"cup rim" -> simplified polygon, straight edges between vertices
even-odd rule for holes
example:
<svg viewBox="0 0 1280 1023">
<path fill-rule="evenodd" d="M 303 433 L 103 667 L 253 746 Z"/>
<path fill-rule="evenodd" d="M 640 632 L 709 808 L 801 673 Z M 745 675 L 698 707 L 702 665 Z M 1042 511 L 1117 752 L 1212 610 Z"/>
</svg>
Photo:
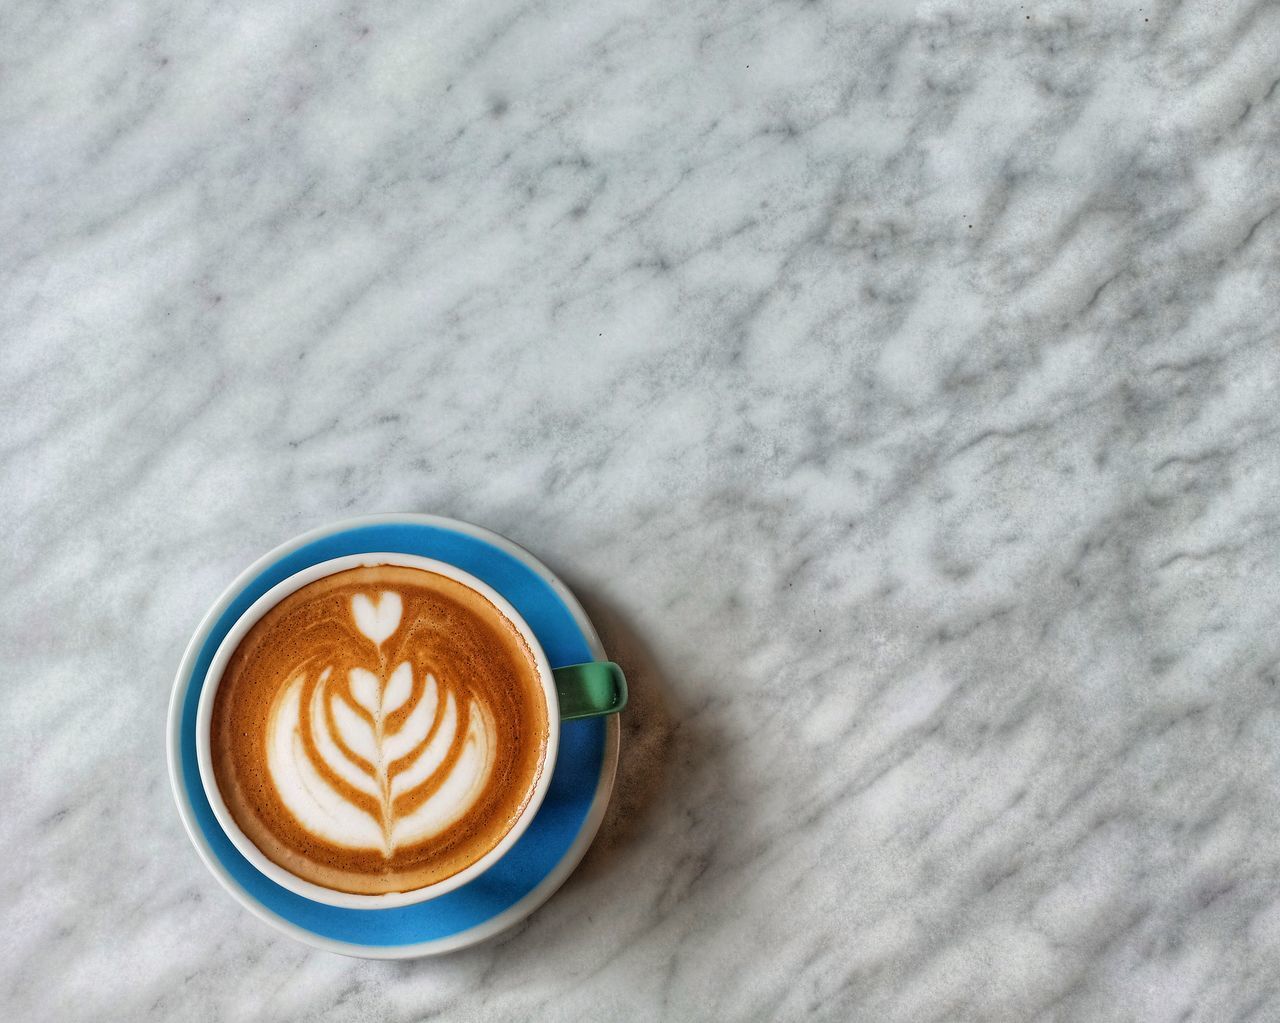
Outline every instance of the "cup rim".
<svg viewBox="0 0 1280 1023">
<path fill-rule="evenodd" d="M 240 853 L 262 874 L 291 892 L 309 900 L 341 908 L 370 910 L 395 908 L 422 903 L 456 890 L 487 871 L 517 842 L 536 815 L 550 786 L 559 747 L 559 702 L 549 661 L 532 629 L 510 602 L 490 585 L 453 564 L 424 556 L 395 552 L 369 552 L 341 556 L 306 567 L 282 580 L 253 602 L 228 630 L 213 656 L 201 688 L 195 720 L 197 765 L 202 786 L 220 828 Z M 503 838 L 487 853 L 457 873 L 432 884 L 406 891 L 371 895 L 343 892 L 304 880 L 269 859 L 237 825 L 225 803 L 212 771 L 211 726 L 214 699 L 227 663 L 246 633 L 272 608 L 289 595 L 316 580 L 353 568 L 380 565 L 418 568 L 446 576 L 478 592 L 512 623 L 524 640 L 533 657 L 547 706 L 548 728 L 540 772 L 525 807 Z"/>
</svg>

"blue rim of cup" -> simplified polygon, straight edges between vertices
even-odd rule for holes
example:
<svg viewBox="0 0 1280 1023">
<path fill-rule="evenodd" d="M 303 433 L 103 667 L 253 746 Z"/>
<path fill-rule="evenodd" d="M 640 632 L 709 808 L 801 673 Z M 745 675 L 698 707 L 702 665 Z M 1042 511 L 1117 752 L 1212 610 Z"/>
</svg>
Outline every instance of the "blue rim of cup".
<svg viewBox="0 0 1280 1023">
<path fill-rule="evenodd" d="M 202 860 L 224 887 L 255 915 L 294 938 L 330 951 L 370 958 L 408 958 L 452 951 L 492 937 L 520 921 L 550 897 L 577 865 L 595 835 L 606 808 L 617 763 L 619 732 L 617 715 L 560 723 L 560 751 L 544 802 L 523 836 L 492 868 L 459 889 L 423 903 L 388 909 L 345 909 L 310 901 L 274 883 L 250 864 L 220 829 L 201 785 L 195 754 L 195 713 L 207 669 L 222 638 L 245 610 L 276 583 L 311 565 L 346 555 L 383 551 L 417 554 L 454 564 L 492 586 L 512 604 L 532 629 L 553 667 L 606 657 L 599 640 L 582 607 L 555 575 L 521 547 L 486 529 L 446 518 L 414 513 L 346 520 L 309 532 L 268 553 L 238 577 L 204 618 L 188 646 L 176 676 L 169 711 L 167 747 L 171 785 L 182 821 Z"/>
</svg>

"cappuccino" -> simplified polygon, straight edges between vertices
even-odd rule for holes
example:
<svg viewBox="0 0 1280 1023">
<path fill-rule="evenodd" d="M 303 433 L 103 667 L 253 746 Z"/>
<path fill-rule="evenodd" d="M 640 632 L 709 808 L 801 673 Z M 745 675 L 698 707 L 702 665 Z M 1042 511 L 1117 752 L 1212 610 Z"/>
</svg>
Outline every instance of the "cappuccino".
<svg viewBox="0 0 1280 1023">
<path fill-rule="evenodd" d="M 517 628 L 486 597 L 458 581 L 421 568 L 381 565 L 353 568 L 313 581 L 283 599 L 250 628 L 228 661 L 214 699 L 210 736 L 213 771 L 219 791 L 235 823 L 266 857 L 299 878 L 341 892 L 369 895 L 406 892 L 445 880 L 479 860 L 502 841 L 527 806 L 543 768 L 548 740 L 549 710 L 535 659 Z"/>
</svg>

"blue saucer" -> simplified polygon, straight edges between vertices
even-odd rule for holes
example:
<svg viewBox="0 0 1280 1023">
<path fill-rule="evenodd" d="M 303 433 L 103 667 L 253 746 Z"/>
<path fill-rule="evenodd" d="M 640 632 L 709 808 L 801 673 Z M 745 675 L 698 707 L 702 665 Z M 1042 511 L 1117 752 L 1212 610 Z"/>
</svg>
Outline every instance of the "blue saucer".
<svg viewBox="0 0 1280 1023">
<path fill-rule="evenodd" d="M 553 668 L 605 657 L 587 615 L 561 582 L 532 556 L 498 535 L 464 523 L 425 515 L 392 515 L 345 521 L 305 535 L 268 554 L 242 574 L 205 617 L 187 649 L 176 678 L 170 708 L 168 745 L 170 776 L 180 815 L 201 857 L 224 886 L 255 914 L 292 936 L 319 947 L 355 956 L 397 958 L 436 954 L 473 944 L 512 926 L 544 902 L 574 869 L 596 832 L 609 797 L 617 761 L 618 727 L 617 716 L 562 722 L 559 755 L 544 802 L 523 836 L 497 864 L 464 887 L 429 901 L 405 907 L 371 910 L 343 909 L 314 902 L 282 888 L 255 869 L 221 831 L 201 785 L 196 759 L 195 722 L 199 694 L 210 662 L 222 638 L 251 603 L 277 583 L 308 566 L 340 556 L 381 551 L 416 554 L 449 562 L 485 581 L 510 601 L 535 633 Z"/>
</svg>

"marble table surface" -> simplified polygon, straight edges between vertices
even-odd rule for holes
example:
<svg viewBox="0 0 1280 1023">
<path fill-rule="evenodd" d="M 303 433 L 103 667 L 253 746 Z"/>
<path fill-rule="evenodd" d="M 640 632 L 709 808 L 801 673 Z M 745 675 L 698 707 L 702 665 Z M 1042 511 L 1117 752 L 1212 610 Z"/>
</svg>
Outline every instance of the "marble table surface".
<svg viewBox="0 0 1280 1023">
<path fill-rule="evenodd" d="M 144 3 L 13 0 L 0 33 L 0 766 L 0 1017 L 9 1020 L 1002 1020 L 1280 1020 L 1280 95 L 1280 7 L 1273 3 L 478 2 Z M 341 517 L 402 509 L 484 523 L 533 550 L 574 586 L 633 682 L 619 786 L 599 841 L 559 895 L 508 936 L 442 959 L 393 964 L 354 960 L 300 946 L 238 908 L 198 861 L 173 811 L 162 732 L 173 669 L 201 613 L 243 566 L 290 535 Z"/>
</svg>

